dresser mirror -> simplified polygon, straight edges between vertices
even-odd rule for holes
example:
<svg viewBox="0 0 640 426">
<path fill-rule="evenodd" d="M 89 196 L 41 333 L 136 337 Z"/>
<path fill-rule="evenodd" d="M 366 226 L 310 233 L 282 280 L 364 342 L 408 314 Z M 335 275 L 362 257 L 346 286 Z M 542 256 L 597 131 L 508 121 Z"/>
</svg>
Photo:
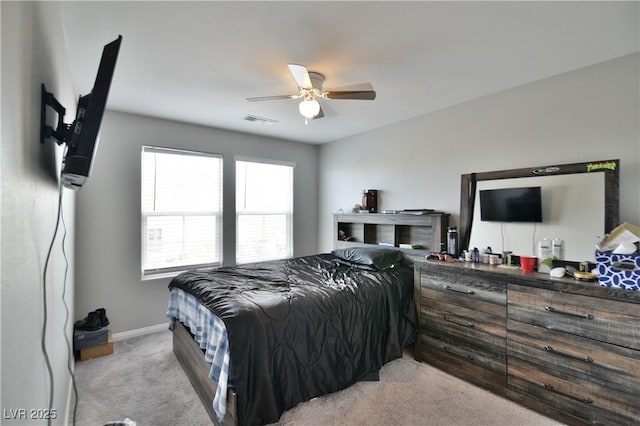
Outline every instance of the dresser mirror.
<svg viewBox="0 0 640 426">
<path fill-rule="evenodd" d="M 604 234 L 609 232 L 619 224 L 619 159 L 587 162 L 465 174 L 461 175 L 460 247 L 464 249 L 476 247 L 481 250 L 490 246 L 494 252 L 511 251 L 516 255 L 536 256 L 538 241 L 543 238 L 563 240 L 564 260 L 576 262 L 587 261 L 593 262 L 595 257 L 595 245 Z M 542 223 L 487 222 L 480 219 L 479 191 L 488 189 L 528 187 L 540 185 L 542 202 Z"/>
</svg>

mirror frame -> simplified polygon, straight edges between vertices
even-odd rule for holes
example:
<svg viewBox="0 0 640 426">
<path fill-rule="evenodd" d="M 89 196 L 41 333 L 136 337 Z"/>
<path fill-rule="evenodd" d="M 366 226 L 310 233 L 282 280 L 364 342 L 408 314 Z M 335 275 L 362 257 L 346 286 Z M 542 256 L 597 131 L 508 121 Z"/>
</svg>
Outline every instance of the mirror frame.
<svg viewBox="0 0 640 426">
<path fill-rule="evenodd" d="M 460 248 L 468 248 L 473 220 L 473 209 L 475 204 L 476 182 L 483 181 L 518 178 L 587 173 L 604 173 L 604 232 L 608 233 L 619 225 L 619 160 L 615 159 L 557 165 L 524 168 L 465 174 L 461 175 L 460 222 Z"/>
</svg>

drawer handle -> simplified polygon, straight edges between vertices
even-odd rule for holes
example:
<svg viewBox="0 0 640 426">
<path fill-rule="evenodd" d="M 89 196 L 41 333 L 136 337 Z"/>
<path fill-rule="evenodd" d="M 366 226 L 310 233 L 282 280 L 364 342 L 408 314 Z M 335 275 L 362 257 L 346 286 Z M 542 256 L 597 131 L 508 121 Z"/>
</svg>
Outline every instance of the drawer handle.
<svg viewBox="0 0 640 426">
<path fill-rule="evenodd" d="M 585 403 L 586 404 L 593 404 L 593 400 L 589 398 L 583 398 L 579 397 L 566 393 L 554 388 L 552 385 L 548 384 L 544 384 L 544 387 L 548 390 L 555 393 L 574 400 Z"/>
<path fill-rule="evenodd" d="M 462 352 L 463 351 L 456 351 L 452 349 L 452 348 L 448 346 L 443 346 L 444 351 L 457 356 L 465 358 L 472 361 L 475 360 L 474 356 L 470 354 Z"/>
<path fill-rule="evenodd" d="M 444 319 L 449 322 L 462 326 L 470 328 L 474 328 L 475 326 L 474 324 L 470 322 L 458 321 L 454 319 L 453 319 L 447 315 L 444 315 Z"/>
<path fill-rule="evenodd" d="M 563 311 L 557 310 L 554 308 L 550 306 L 546 306 L 545 309 L 547 311 L 553 313 L 570 316 L 582 318 L 591 320 L 594 319 L 594 316 L 590 314 L 579 314 Z"/>
<path fill-rule="evenodd" d="M 465 294 L 469 295 L 473 295 L 476 293 L 472 290 L 468 290 L 464 291 L 462 290 L 458 290 L 448 285 L 445 285 L 445 289 L 452 292 Z"/>
<path fill-rule="evenodd" d="M 592 363 L 593 361 L 592 357 L 586 356 L 582 357 L 576 356 L 556 350 L 552 347 L 548 345 L 544 345 L 544 349 L 549 352 L 552 353 L 566 357 L 583 361 L 587 363 Z"/>
</svg>

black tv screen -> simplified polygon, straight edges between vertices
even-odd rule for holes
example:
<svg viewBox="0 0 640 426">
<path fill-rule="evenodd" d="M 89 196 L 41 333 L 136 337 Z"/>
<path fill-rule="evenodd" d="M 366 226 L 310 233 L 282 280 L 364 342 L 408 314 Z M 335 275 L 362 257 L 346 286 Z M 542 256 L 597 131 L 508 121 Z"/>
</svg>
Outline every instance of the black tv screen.
<svg viewBox="0 0 640 426">
<path fill-rule="evenodd" d="M 541 191 L 541 187 L 523 187 L 521 188 L 509 188 L 486 190 L 480 190 L 480 198 L 481 220 L 485 221 L 508 222 L 542 222 Z"/>
<path fill-rule="evenodd" d="M 76 190 L 81 188 L 90 174 L 98 142 L 100 128 L 120 47 L 122 35 L 115 40 L 104 46 L 102 56 L 92 91 L 87 95 L 80 97 L 77 108 L 76 117 L 70 128 L 70 138 L 67 143 L 68 149 L 64 159 L 62 174 L 62 182 L 65 187 Z"/>
</svg>

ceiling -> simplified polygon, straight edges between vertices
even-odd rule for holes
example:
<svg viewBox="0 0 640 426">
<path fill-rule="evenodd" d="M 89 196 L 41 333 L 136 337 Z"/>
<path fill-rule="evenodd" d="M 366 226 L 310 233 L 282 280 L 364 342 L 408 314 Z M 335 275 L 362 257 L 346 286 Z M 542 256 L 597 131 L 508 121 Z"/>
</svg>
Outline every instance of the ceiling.
<svg viewBox="0 0 640 426">
<path fill-rule="evenodd" d="M 79 95 L 91 91 L 103 45 L 122 34 L 123 40 L 108 102 L 109 109 L 309 143 L 325 143 L 424 114 L 499 91 L 639 51 L 639 2 L 324 2 L 114 2 L 62 2 L 61 10 L 75 92 Z M 378 94 L 375 101 L 349 100 L 321 101 L 325 117 L 306 124 L 295 99 L 248 103 L 246 97 L 297 94 L 296 86 L 286 64 L 295 62 L 325 75 L 324 89 L 344 89 L 370 82 Z M 278 121 L 269 125 L 243 120 L 247 114 Z"/>
</svg>

